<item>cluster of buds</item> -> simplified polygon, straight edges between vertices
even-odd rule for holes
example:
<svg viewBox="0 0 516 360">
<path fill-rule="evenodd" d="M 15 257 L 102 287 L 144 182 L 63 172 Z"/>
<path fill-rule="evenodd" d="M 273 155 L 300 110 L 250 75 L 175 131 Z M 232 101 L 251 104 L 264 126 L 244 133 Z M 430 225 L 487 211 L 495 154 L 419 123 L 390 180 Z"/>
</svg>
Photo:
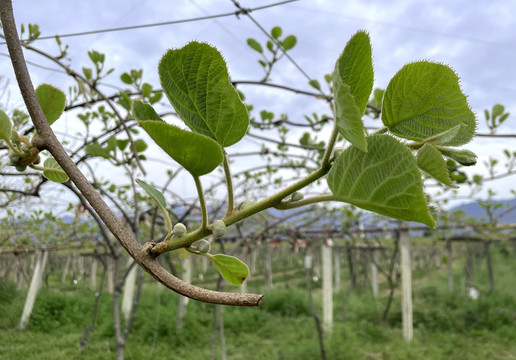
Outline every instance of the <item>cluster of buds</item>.
<svg viewBox="0 0 516 360">
<path fill-rule="evenodd" d="M 20 136 L 16 131 L 12 130 L 11 134 L 10 139 L 13 144 L 20 152 L 9 151 L 9 165 L 15 166 L 16 170 L 21 172 L 25 170 L 29 165 L 35 164 L 39 164 L 40 162 L 39 150 L 35 147 L 32 144 L 26 136 Z"/>
</svg>

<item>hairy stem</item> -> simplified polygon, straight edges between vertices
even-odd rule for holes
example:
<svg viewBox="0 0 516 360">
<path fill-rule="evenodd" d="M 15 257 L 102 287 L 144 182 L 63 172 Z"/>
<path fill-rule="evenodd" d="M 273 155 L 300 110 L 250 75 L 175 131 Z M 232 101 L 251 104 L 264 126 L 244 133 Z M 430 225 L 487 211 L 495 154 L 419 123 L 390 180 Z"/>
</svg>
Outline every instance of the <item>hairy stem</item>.
<svg viewBox="0 0 516 360">
<path fill-rule="evenodd" d="M 224 150 L 224 156 L 223 163 L 224 171 L 227 187 L 227 210 L 225 216 L 229 216 L 232 212 L 234 207 L 234 190 L 232 180 L 227 154 Z"/>
<path fill-rule="evenodd" d="M 150 253 L 153 243 L 148 243 L 142 246 L 135 240 L 132 233 L 122 224 L 68 155 L 56 137 L 46 119 L 38 100 L 28 71 L 18 35 L 14 18 L 11 0 L 0 0 L 0 17 L 14 70 L 20 91 L 34 125 L 38 133 L 38 137 L 34 141 L 34 145 L 41 149 L 48 149 L 55 159 L 88 201 L 95 211 L 120 243 L 137 263 L 154 277 L 158 281 L 170 289 L 190 298 L 210 303 L 243 306 L 257 306 L 262 299 L 263 295 L 227 293 L 217 292 L 204 289 L 186 283 L 175 277 L 164 269 Z"/>
</svg>

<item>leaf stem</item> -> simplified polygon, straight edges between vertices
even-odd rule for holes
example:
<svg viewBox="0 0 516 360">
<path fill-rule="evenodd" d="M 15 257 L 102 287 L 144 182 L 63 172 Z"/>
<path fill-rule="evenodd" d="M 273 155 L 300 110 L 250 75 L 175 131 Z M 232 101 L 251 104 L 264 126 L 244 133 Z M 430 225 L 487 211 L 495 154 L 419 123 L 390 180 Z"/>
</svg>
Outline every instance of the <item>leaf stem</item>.
<svg viewBox="0 0 516 360">
<path fill-rule="evenodd" d="M 224 171 L 227 187 L 227 210 L 225 216 L 229 216 L 232 212 L 234 207 L 234 190 L 232 180 L 227 154 L 224 150 L 223 153 L 223 163 Z"/>
<path fill-rule="evenodd" d="M 328 145 L 323 156 L 321 164 L 321 167 L 325 168 L 329 166 L 330 157 L 332 153 L 334 147 L 338 136 L 338 129 L 336 121 L 334 123 L 334 124 L 330 138 L 328 142 Z M 335 115 L 334 106 L 332 102 L 332 109 L 334 113 L 334 119 L 335 119 Z"/>
<path fill-rule="evenodd" d="M 316 196 L 309 198 L 303 199 L 298 201 L 286 202 L 282 202 L 279 204 L 275 206 L 275 208 L 281 210 L 292 209 L 320 202 L 338 201 L 343 199 L 333 195 L 318 195 L 320 196 Z"/>
<path fill-rule="evenodd" d="M 202 186 L 199 176 L 193 176 L 195 183 L 197 191 L 200 204 L 202 219 L 200 228 L 195 232 L 201 232 L 205 230 L 207 226 L 208 222 L 208 216 L 206 204 Z"/>
<path fill-rule="evenodd" d="M 295 192 L 309 185 L 324 176 L 329 171 L 329 167 L 322 167 L 311 174 L 270 197 L 263 200 L 244 209 L 230 214 L 222 219 L 227 226 L 229 226 L 249 217 L 266 209 L 278 206 L 283 199 Z M 152 252 L 157 253 L 162 253 L 188 246 L 195 241 L 207 236 L 211 234 L 211 231 L 205 227 L 202 227 L 180 238 L 162 242 L 156 245 L 152 248 Z M 203 194 L 199 192 L 199 197 L 204 203 L 204 198 L 200 196 Z"/>
</svg>

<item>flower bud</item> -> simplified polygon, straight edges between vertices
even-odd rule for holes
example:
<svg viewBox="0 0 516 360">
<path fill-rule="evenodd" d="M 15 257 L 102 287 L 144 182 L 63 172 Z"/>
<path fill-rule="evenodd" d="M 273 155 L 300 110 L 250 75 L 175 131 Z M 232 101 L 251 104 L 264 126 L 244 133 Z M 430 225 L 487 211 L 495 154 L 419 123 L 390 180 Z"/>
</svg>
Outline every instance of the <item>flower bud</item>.
<svg viewBox="0 0 516 360">
<path fill-rule="evenodd" d="M 201 253 L 207 253 L 210 251 L 211 247 L 211 246 L 210 242 L 204 239 L 203 239 L 196 241 L 190 246 L 192 249 L 197 251 Z"/>
<path fill-rule="evenodd" d="M 173 228 L 173 234 L 177 237 L 181 237 L 185 235 L 187 230 L 185 225 L 181 223 L 177 223 Z"/>
<path fill-rule="evenodd" d="M 226 232 L 226 224 L 221 220 L 217 220 L 213 223 L 212 232 L 215 238 L 220 238 L 224 236 Z"/>
<path fill-rule="evenodd" d="M 15 167 L 17 171 L 22 172 L 26 170 L 27 166 L 21 165 L 16 165 Z"/>
</svg>

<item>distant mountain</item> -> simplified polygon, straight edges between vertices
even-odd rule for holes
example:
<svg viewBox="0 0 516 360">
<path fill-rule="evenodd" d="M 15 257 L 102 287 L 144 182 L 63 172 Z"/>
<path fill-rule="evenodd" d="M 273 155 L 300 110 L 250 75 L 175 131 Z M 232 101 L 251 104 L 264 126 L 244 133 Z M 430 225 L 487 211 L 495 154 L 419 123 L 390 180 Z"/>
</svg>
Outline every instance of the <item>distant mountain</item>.
<svg viewBox="0 0 516 360">
<path fill-rule="evenodd" d="M 495 216 L 499 215 L 503 213 L 509 208 L 514 208 L 515 210 L 508 213 L 502 216 L 499 221 L 499 224 L 516 224 L 516 199 L 505 199 L 503 200 L 497 200 L 489 201 L 494 204 L 502 203 L 503 205 L 494 211 Z M 472 217 L 478 220 L 487 220 L 487 214 L 484 208 L 483 208 L 476 202 L 470 202 L 451 208 L 450 211 L 451 212 L 458 210 L 462 210 L 466 213 L 468 217 Z"/>
</svg>

